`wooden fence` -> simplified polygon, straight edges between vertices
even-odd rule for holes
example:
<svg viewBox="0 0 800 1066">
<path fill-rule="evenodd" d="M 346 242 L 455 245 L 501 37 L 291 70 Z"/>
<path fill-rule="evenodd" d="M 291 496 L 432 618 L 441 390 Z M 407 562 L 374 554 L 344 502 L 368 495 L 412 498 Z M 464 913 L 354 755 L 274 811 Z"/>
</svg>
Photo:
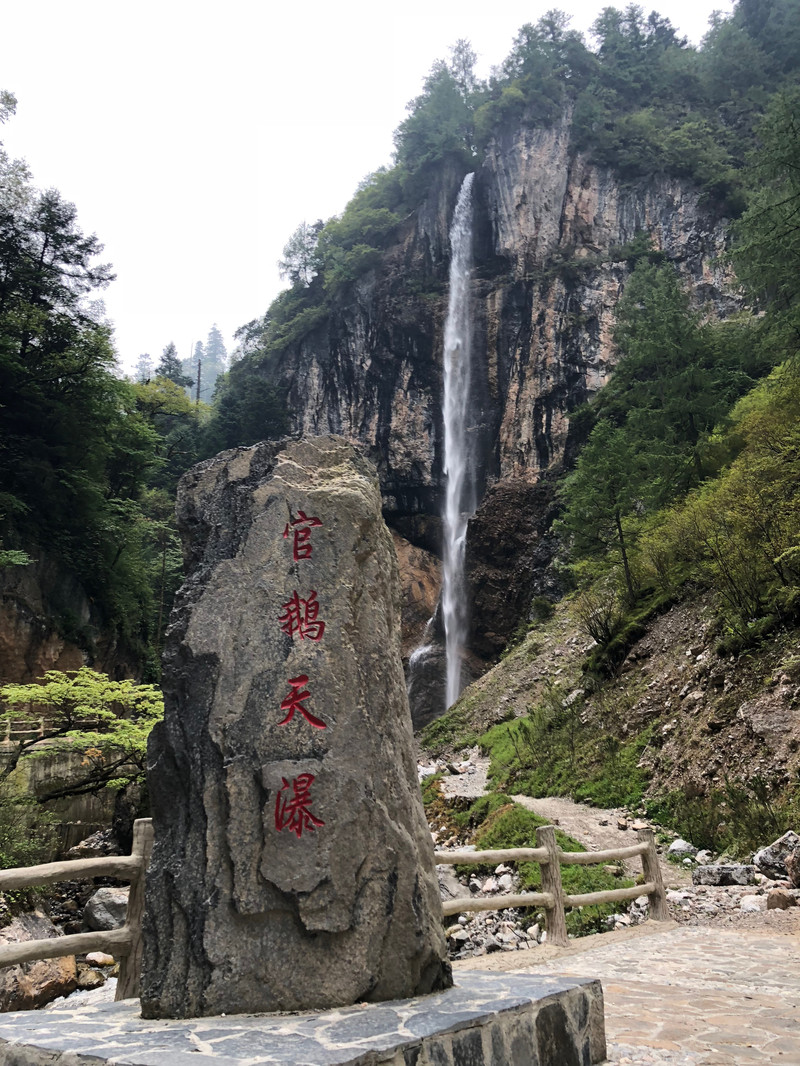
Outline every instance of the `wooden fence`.
<svg viewBox="0 0 800 1066">
<path fill-rule="evenodd" d="M 95 931 L 0 946 L 0 968 L 40 959 L 56 958 L 96 951 L 103 951 L 120 958 L 120 971 L 116 993 L 116 1000 L 138 997 L 142 955 L 141 927 L 144 904 L 144 874 L 149 861 L 153 840 L 152 820 L 139 818 L 134 824 L 132 852 L 130 856 L 112 856 L 50 863 L 38 866 L 0 871 L 0 892 L 75 879 L 107 876 L 130 881 L 130 891 L 125 923 L 121 928 L 105 931 Z"/>
<path fill-rule="evenodd" d="M 506 862 L 534 861 L 540 864 L 543 891 L 513 895 L 499 895 L 478 898 L 469 897 L 443 902 L 443 912 L 445 916 L 463 912 L 518 907 L 541 907 L 547 912 L 547 942 L 561 946 L 568 943 L 565 915 L 566 908 L 625 901 L 644 895 L 648 896 L 650 917 L 656 920 L 667 920 L 669 915 L 653 831 L 648 829 L 638 831 L 638 843 L 632 846 L 596 852 L 565 852 L 557 847 L 554 826 L 545 826 L 537 829 L 537 847 L 503 850 L 435 852 L 436 864 L 492 864 Z M 592 865 L 636 857 L 641 855 L 644 883 L 633 887 L 572 895 L 564 893 L 560 868 L 562 864 Z"/>
<path fill-rule="evenodd" d="M 651 918 L 661 921 L 669 917 L 663 883 L 652 830 L 639 830 L 637 845 L 599 852 L 563 852 L 556 844 L 554 826 L 537 828 L 537 847 L 505 850 L 434 852 L 437 864 L 486 864 L 531 861 L 541 864 L 542 892 L 462 898 L 443 903 L 443 916 L 469 911 L 490 910 L 515 907 L 541 907 L 546 911 L 548 942 L 560 946 L 568 942 L 565 918 L 565 908 L 630 900 L 641 895 L 648 895 Z M 152 820 L 140 819 L 135 822 L 132 855 L 58 862 L 38 866 L 0 871 L 0 892 L 96 876 L 108 876 L 130 881 L 131 886 L 125 924 L 120 929 L 90 932 L 0 946 L 0 968 L 35 960 L 104 951 L 121 958 L 116 1000 L 138 997 L 142 954 L 141 928 L 144 900 L 144 877 L 153 844 Z M 559 866 L 572 864 L 589 865 L 626 859 L 641 855 L 645 883 L 633 887 L 575 895 L 564 893 Z"/>
</svg>

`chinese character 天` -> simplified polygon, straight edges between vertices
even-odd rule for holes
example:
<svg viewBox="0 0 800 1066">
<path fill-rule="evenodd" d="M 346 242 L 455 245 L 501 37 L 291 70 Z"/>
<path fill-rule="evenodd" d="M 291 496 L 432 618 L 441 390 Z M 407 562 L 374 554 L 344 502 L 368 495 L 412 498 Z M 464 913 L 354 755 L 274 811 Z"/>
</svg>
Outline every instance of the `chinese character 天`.
<svg viewBox="0 0 800 1066">
<path fill-rule="evenodd" d="M 281 703 L 281 709 L 287 712 L 286 716 L 278 725 L 285 725 L 292 721 L 296 711 L 300 713 L 310 725 L 321 730 L 327 728 L 326 723 L 311 713 L 304 705 L 304 701 L 310 698 L 310 692 L 303 687 L 308 683 L 308 675 L 303 675 L 287 680 L 291 690 Z"/>
</svg>

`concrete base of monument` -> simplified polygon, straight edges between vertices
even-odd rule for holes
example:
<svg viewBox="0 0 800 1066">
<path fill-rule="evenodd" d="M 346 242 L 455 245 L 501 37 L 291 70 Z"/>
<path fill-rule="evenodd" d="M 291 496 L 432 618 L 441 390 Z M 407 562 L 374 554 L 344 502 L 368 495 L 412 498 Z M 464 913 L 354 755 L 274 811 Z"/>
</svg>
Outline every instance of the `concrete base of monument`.
<svg viewBox="0 0 800 1066">
<path fill-rule="evenodd" d="M 590 1066 L 606 1060 L 602 988 L 599 981 L 508 973 L 458 972 L 458 985 L 442 993 L 405 1000 L 362 1005 L 321 1012 L 222 1016 L 183 1020 L 142 1020 L 137 999 L 70 1008 L 68 1000 L 58 1009 L 0 1014 L 0 1065 L 5 1066 L 124 1066 L 299 1066 L 576 1066 Z"/>
</svg>

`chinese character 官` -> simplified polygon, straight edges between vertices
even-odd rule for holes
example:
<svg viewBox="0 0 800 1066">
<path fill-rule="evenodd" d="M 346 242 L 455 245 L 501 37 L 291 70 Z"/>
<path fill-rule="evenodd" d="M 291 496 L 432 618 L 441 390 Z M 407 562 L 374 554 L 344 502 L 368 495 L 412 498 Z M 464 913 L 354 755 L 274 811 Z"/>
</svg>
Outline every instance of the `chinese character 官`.
<svg viewBox="0 0 800 1066">
<path fill-rule="evenodd" d="M 283 784 L 276 797 L 275 814 L 275 824 L 278 831 L 288 828 L 290 832 L 294 832 L 299 840 L 304 830 L 312 831 L 316 828 L 324 826 L 324 822 L 313 815 L 309 809 L 312 802 L 310 790 L 315 779 L 314 775 L 303 773 L 290 783 L 282 777 Z M 291 787 L 293 795 L 289 796 L 288 791 Z"/>
<path fill-rule="evenodd" d="M 308 517 L 303 510 L 299 510 L 297 518 L 286 525 L 283 535 L 284 538 L 288 538 L 291 528 L 293 532 L 293 559 L 297 561 L 310 558 L 312 554 L 311 528 L 323 525 L 319 517 Z"/>
<path fill-rule="evenodd" d="M 278 724 L 283 725 L 288 724 L 293 719 L 295 712 L 299 711 L 309 724 L 316 728 L 321 729 L 327 728 L 326 723 L 311 713 L 304 705 L 304 701 L 310 697 L 310 693 L 307 689 L 300 691 L 308 682 L 308 675 L 299 675 L 298 677 L 287 680 L 291 690 L 281 703 L 281 710 L 287 711 L 286 717 Z"/>
<path fill-rule="evenodd" d="M 280 629 L 289 636 L 299 635 L 300 639 L 307 639 L 318 642 L 322 637 L 325 629 L 325 622 L 318 620 L 319 608 L 316 591 L 312 590 L 307 599 L 301 599 L 295 590 L 291 599 L 283 605 L 283 613 L 279 619 Z"/>
</svg>

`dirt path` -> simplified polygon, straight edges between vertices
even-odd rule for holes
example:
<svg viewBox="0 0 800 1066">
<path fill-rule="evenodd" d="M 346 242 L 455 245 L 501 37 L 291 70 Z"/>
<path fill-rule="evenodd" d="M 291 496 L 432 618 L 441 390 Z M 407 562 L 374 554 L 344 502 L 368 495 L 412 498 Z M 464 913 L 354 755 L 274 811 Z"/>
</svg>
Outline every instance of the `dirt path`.
<svg viewBox="0 0 800 1066">
<path fill-rule="evenodd" d="M 637 842 L 635 831 L 631 827 L 633 823 L 625 810 L 595 808 L 561 797 L 534 798 L 514 794 L 513 800 L 549 822 L 580 842 L 589 851 L 607 850 L 630 846 Z M 474 753 L 465 772 L 441 779 L 441 788 L 445 795 L 477 798 L 486 793 L 488 760 Z M 689 871 L 666 861 L 662 854 L 661 861 L 664 884 L 669 888 L 681 888 L 691 883 L 691 875 Z M 642 868 L 637 858 L 626 863 L 626 871 L 638 874 Z M 629 829 L 620 829 L 620 823 L 628 823 Z"/>
</svg>

